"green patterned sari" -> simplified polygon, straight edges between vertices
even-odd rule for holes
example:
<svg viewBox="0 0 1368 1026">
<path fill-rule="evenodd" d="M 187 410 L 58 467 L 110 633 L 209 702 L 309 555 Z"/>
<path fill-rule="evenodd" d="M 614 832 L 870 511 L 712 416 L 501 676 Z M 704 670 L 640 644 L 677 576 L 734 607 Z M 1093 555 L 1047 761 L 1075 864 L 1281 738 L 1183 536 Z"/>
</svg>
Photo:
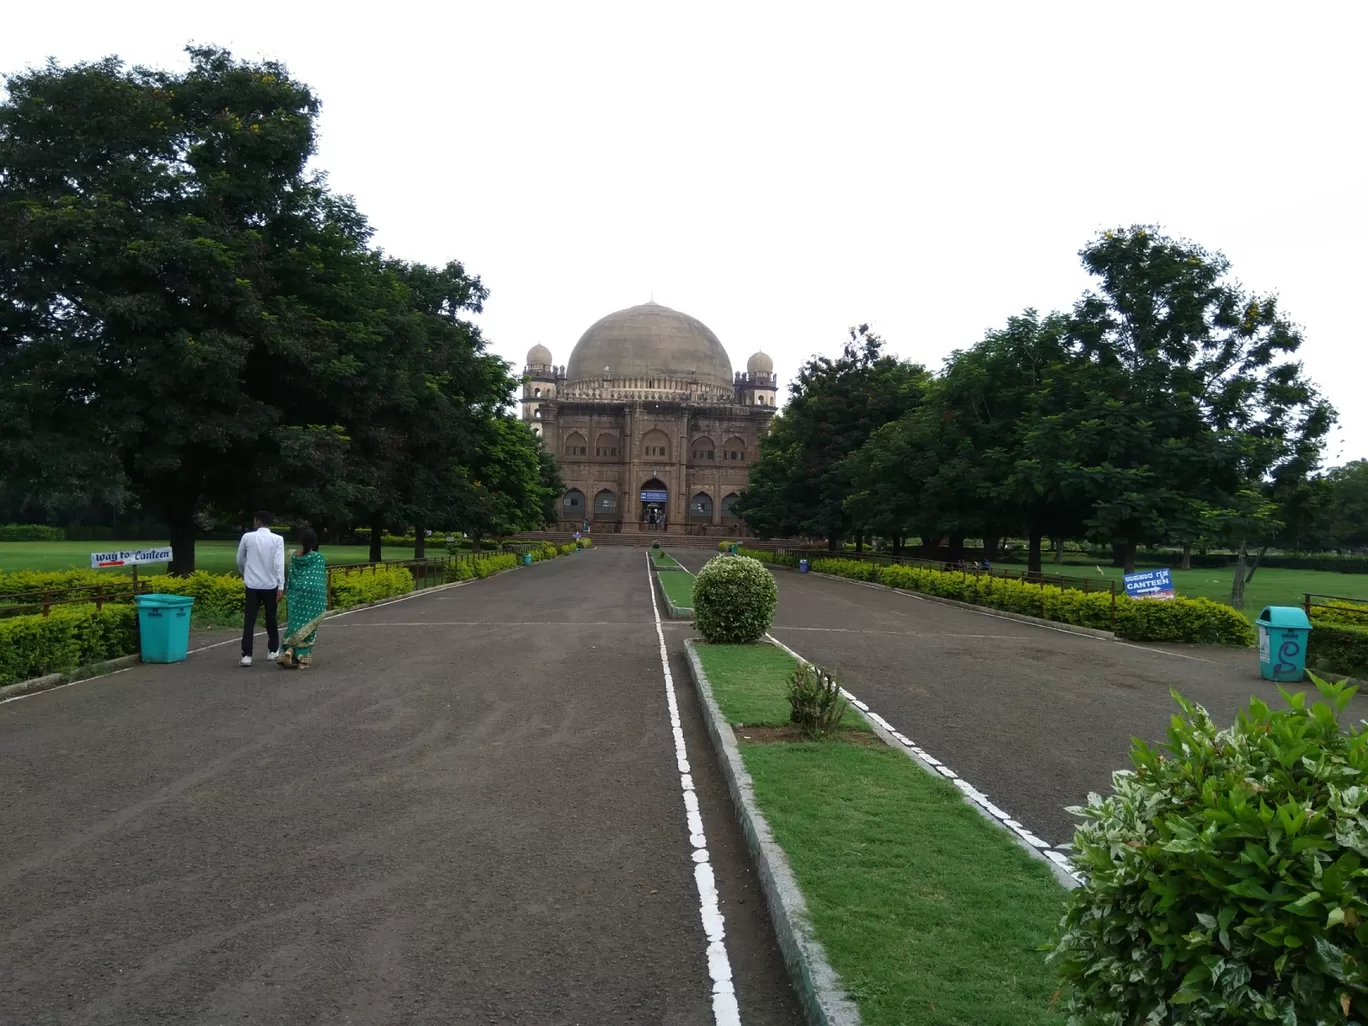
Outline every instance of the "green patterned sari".
<svg viewBox="0 0 1368 1026">
<path fill-rule="evenodd" d="M 318 626 L 325 617 L 328 595 L 327 572 L 323 556 L 317 551 L 291 557 L 287 579 L 286 596 L 288 618 L 285 635 L 282 640 L 279 664 L 285 668 L 301 668 L 309 666 Z"/>
</svg>

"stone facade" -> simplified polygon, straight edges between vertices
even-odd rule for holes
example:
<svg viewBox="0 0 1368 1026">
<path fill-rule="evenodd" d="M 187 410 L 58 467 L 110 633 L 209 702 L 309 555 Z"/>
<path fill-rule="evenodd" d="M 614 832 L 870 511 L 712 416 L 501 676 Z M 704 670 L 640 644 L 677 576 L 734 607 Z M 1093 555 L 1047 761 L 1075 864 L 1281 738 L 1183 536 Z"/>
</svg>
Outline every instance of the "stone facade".
<svg viewBox="0 0 1368 1026">
<path fill-rule="evenodd" d="M 650 329 L 663 322 L 665 337 L 685 315 L 651 304 L 610 315 L 586 332 L 576 350 L 592 342 L 594 359 L 607 363 L 602 374 L 569 381 L 565 367 L 556 367 L 544 346 L 533 347 L 524 374 L 522 414 L 557 456 L 566 489 L 561 501 L 558 529 L 572 532 L 587 522 L 598 532 L 665 531 L 723 537 L 744 537 L 745 529 L 730 509 L 746 484 L 759 442 L 776 410 L 777 382 L 769 358 L 756 353 L 745 372 L 732 375 L 726 353 L 708 330 L 690 317 L 686 328 L 704 331 L 712 348 L 705 373 L 681 372 L 667 354 L 660 356 L 658 377 L 647 354 L 662 341 Z M 616 361 L 643 371 L 642 375 L 615 379 L 610 369 L 615 356 L 597 329 L 618 319 L 614 345 L 631 351 Z M 644 321 L 647 327 L 638 336 L 620 329 L 623 322 L 636 326 Z"/>
</svg>

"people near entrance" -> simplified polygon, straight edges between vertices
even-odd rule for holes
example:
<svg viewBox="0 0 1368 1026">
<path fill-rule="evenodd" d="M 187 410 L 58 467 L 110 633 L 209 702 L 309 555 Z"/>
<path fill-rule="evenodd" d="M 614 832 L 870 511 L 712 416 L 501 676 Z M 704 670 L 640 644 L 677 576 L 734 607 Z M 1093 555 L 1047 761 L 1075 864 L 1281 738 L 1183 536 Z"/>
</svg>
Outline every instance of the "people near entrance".
<svg viewBox="0 0 1368 1026">
<path fill-rule="evenodd" d="M 241 666 L 252 666 L 253 640 L 258 611 L 263 606 L 271 660 L 279 658 L 280 642 L 277 621 L 277 603 L 284 595 L 285 582 L 284 567 L 284 543 L 281 537 L 270 530 L 273 517 L 269 511 L 261 510 L 254 515 L 255 529 L 242 537 L 237 551 L 236 562 L 245 584 L 245 603 Z"/>
<path fill-rule="evenodd" d="M 288 669 L 301 669 L 310 667 L 318 628 L 326 614 L 328 591 L 327 571 L 324 558 L 318 550 L 318 538 L 314 530 L 305 528 L 300 535 L 300 548 L 292 554 L 286 584 L 287 614 L 288 622 L 277 660 L 280 667 Z"/>
</svg>

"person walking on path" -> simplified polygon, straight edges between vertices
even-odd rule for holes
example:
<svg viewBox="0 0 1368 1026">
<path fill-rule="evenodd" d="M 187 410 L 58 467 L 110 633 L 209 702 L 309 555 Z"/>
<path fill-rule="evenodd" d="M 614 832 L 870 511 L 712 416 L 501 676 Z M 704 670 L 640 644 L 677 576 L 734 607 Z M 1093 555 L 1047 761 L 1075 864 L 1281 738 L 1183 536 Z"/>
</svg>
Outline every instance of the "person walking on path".
<svg viewBox="0 0 1368 1026">
<path fill-rule="evenodd" d="M 304 529 L 300 535 L 301 546 L 291 557 L 286 589 L 288 623 L 277 661 L 282 668 L 291 669 L 308 668 L 311 664 L 317 629 L 326 615 L 328 592 L 327 572 L 324 558 L 318 550 L 318 537 L 312 529 Z"/>
<path fill-rule="evenodd" d="M 279 657 L 280 641 L 277 620 L 277 603 L 284 595 L 284 539 L 269 529 L 273 519 L 271 513 L 263 510 L 254 515 L 255 530 L 243 535 L 237 551 L 237 565 L 245 584 L 245 611 L 241 666 L 248 667 L 252 665 L 253 637 L 259 608 L 264 606 L 270 656 L 273 661 Z"/>
</svg>

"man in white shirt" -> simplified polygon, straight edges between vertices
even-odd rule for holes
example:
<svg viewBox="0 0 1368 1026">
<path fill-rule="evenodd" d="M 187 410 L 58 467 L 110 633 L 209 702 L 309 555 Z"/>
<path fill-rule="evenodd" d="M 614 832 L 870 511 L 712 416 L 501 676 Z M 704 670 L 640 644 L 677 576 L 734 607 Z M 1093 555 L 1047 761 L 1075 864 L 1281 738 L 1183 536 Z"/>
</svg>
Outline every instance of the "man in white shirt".
<svg viewBox="0 0 1368 1026">
<path fill-rule="evenodd" d="M 264 607 L 271 660 L 276 660 L 279 654 L 279 636 L 277 618 L 277 603 L 284 595 L 284 539 L 269 529 L 273 519 L 271 513 L 263 510 L 254 515 L 255 530 L 243 535 L 237 551 L 237 565 L 246 585 L 245 618 L 240 666 L 252 666 L 253 638 L 259 606 Z"/>
</svg>

